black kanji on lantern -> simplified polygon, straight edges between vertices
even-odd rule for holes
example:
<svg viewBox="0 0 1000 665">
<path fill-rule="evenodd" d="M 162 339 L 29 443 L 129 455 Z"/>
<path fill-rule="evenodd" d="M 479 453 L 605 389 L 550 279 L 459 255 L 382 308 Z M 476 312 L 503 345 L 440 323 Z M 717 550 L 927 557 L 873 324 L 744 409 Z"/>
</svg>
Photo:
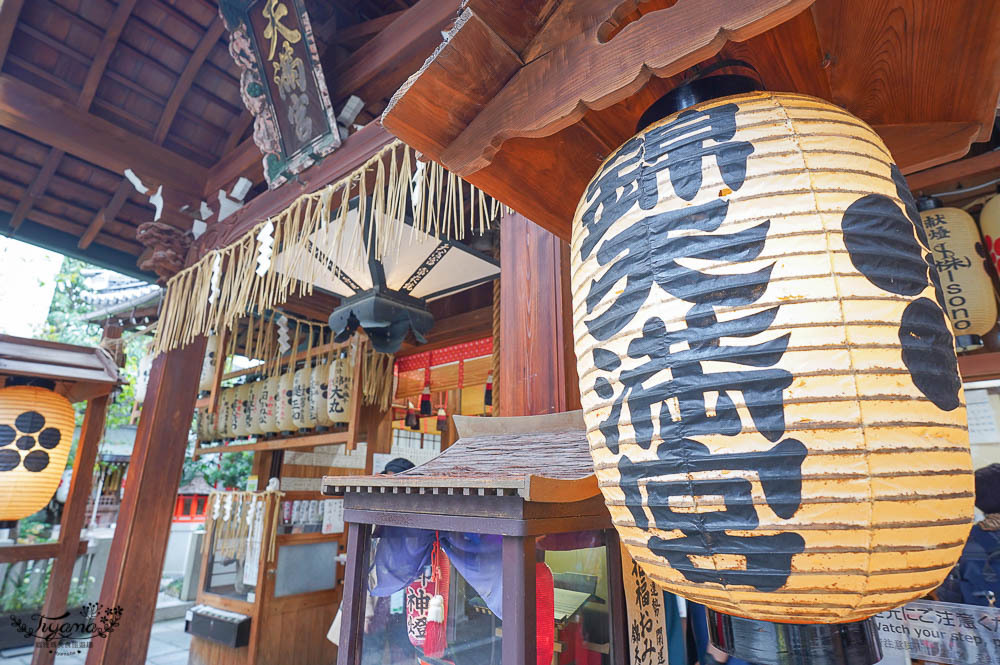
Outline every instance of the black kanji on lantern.
<svg viewBox="0 0 1000 665">
<path fill-rule="evenodd" d="M 608 374 L 619 370 L 616 387 L 605 376 L 595 379 L 595 394 L 612 402 L 608 416 L 599 426 L 610 452 L 619 454 L 620 418 L 627 405 L 637 447 L 648 450 L 657 440 L 656 460 L 635 462 L 624 454 L 619 458 L 620 486 L 637 527 L 650 527 L 647 508 L 655 527 L 682 532 L 683 536 L 667 540 L 652 536 L 647 547 L 691 581 L 749 585 L 765 591 L 782 587 L 790 573 L 792 555 L 804 551 L 804 539 L 793 531 L 770 535 L 729 535 L 727 531 L 753 531 L 760 525 L 748 478 L 737 475 L 721 479 L 699 477 L 700 471 L 743 471 L 757 473 L 769 506 L 781 519 L 791 518 L 800 507 L 804 444 L 785 435 L 783 391 L 792 384 L 793 374 L 776 367 L 786 350 L 790 333 L 752 344 L 724 344 L 722 339 L 755 337 L 769 330 L 780 307 L 719 321 L 715 308 L 746 308 L 761 298 L 770 282 L 773 264 L 747 272 L 705 273 L 679 263 L 686 259 L 708 259 L 733 265 L 755 260 L 762 254 L 771 220 L 731 233 L 717 233 L 728 213 L 727 190 L 710 202 L 649 215 L 605 238 L 614 223 L 637 204 L 641 210 L 652 210 L 660 200 L 657 174 L 666 170 L 676 195 L 690 202 L 701 190 L 703 161 L 712 156 L 730 192 L 742 188 L 752 144 L 735 140 L 737 105 L 727 104 L 702 111 L 688 111 L 626 143 L 588 189 L 581 257 L 585 261 L 593 254 L 605 271 L 591 283 L 586 298 L 587 314 L 604 309 L 584 322 L 593 338 L 604 341 L 621 332 L 635 319 L 655 285 L 689 306 L 681 329 L 670 330 L 657 315 L 644 320 L 641 334 L 628 342 L 627 357 L 641 363 L 624 370 L 617 355 L 602 348 L 593 349 L 595 365 Z M 740 394 L 757 432 L 777 445 L 758 453 L 716 454 L 690 436 L 742 434 L 744 425 L 733 398 Z M 723 496 L 724 510 L 694 513 L 672 509 L 670 499 L 677 497 Z M 691 557 L 714 553 L 744 555 L 745 570 L 700 569 Z M 713 410 L 705 402 L 708 393 L 718 395 Z M 705 361 L 731 369 L 706 371 Z"/>
</svg>

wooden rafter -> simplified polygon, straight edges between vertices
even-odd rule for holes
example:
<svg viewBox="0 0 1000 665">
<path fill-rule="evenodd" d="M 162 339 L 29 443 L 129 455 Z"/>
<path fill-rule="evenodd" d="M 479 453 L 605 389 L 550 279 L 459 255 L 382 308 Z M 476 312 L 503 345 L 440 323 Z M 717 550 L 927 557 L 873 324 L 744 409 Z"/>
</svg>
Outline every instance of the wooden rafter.
<svg viewBox="0 0 1000 665">
<path fill-rule="evenodd" d="M 88 111 L 108 62 L 124 28 L 138 0 L 121 0 L 112 16 L 106 31 L 96 52 L 83 85 L 77 107 Z"/>
<path fill-rule="evenodd" d="M 456 17 L 459 4 L 458 0 L 422 0 L 396 16 L 394 20 L 349 57 L 335 78 L 335 83 L 331 91 L 331 101 L 335 104 L 353 94 L 359 94 L 366 102 L 374 102 L 390 95 L 416 69 L 441 41 L 441 31 Z"/>
<path fill-rule="evenodd" d="M 38 197 L 42 195 L 53 175 L 64 153 L 58 149 L 51 149 L 48 154 L 31 185 L 19 202 L 10 222 L 11 229 L 16 229 L 20 226 L 30 211 Z"/>
<path fill-rule="evenodd" d="M 13 34 L 19 16 L 25 0 L 0 0 L 0 68 L 2 68 Z"/>
<path fill-rule="evenodd" d="M 86 249 L 106 224 L 116 218 L 132 189 L 132 185 L 127 179 L 123 179 L 108 204 L 97 213 L 78 242 L 78 248 Z"/>
<path fill-rule="evenodd" d="M 225 153 L 216 166 L 211 169 L 205 184 L 204 197 L 207 199 L 215 195 L 218 190 L 223 189 L 242 175 L 257 183 L 263 179 L 263 168 L 260 150 L 251 137 Z"/>
<path fill-rule="evenodd" d="M 1000 150 L 995 150 L 972 157 L 955 161 L 915 173 L 907 177 L 910 189 L 915 192 L 922 191 L 933 192 L 936 188 L 949 187 L 965 178 L 973 177 L 993 171 L 1000 170 Z"/>
<path fill-rule="evenodd" d="M 332 41 L 339 44 L 350 44 L 362 39 L 369 38 L 380 32 L 400 16 L 406 10 L 397 10 L 399 11 L 390 12 L 376 18 L 364 21 L 337 31 L 331 37 Z"/>
<path fill-rule="evenodd" d="M 238 146 L 243 135 L 254 120 L 254 116 L 249 111 L 245 110 L 232 120 L 233 121 L 228 128 L 230 132 L 226 142 L 223 148 L 223 156 L 234 150 Z"/>
<path fill-rule="evenodd" d="M 0 74 L 0 125 L 21 133 L 35 140 L 78 156 L 106 169 L 120 173 L 129 167 L 141 171 L 141 175 L 172 190 L 175 195 L 191 200 L 197 200 L 206 176 L 206 168 L 173 152 L 96 116 L 89 114 L 62 100 L 9 75 Z"/>
<path fill-rule="evenodd" d="M 182 101 L 192 86 L 195 77 L 210 53 L 221 37 L 225 29 L 221 17 L 217 16 L 209 26 L 189 58 L 185 68 L 178 79 L 164 108 L 154 134 L 153 141 L 158 144 L 162 144 L 167 135 Z"/>
<path fill-rule="evenodd" d="M 76 103 L 77 108 L 85 112 L 89 110 L 111 55 L 137 0 L 122 0 L 117 7 L 93 59 L 90 63 L 87 75 Z M 58 148 L 52 148 L 47 156 L 29 190 L 19 203 L 10 222 L 11 228 L 17 229 L 30 212 L 38 198 L 44 194 L 65 152 Z M 87 248 L 105 222 L 101 216 L 110 206 L 100 211 L 80 242 L 80 248 Z M 114 210 L 115 216 L 124 202 L 124 196 Z M 90 229 L 95 229 L 93 236 Z M 102 220 L 98 226 L 98 219 Z"/>
</svg>

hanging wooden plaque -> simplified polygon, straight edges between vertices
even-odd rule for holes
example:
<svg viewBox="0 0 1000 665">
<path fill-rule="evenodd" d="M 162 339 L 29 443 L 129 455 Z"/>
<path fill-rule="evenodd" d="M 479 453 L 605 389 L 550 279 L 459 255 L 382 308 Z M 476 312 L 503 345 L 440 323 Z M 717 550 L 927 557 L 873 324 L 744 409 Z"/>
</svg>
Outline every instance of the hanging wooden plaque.
<svg viewBox="0 0 1000 665">
<path fill-rule="evenodd" d="M 263 154 L 264 174 L 270 188 L 275 188 L 340 146 L 340 137 L 308 16 L 302 0 L 221 0 L 220 13 L 230 33 L 230 53 L 241 70 L 240 90 L 244 103 L 255 117 L 253 138 Z"/>
</svg>

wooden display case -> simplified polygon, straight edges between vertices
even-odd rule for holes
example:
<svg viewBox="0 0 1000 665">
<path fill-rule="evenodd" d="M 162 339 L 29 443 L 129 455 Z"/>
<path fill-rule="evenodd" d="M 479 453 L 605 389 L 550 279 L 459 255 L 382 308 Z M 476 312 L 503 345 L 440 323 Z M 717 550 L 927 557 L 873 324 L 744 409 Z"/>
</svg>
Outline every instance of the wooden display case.
<svg viewBox="0 0 1000 665">
<path fill-rule="evenodd" d="M 282 533 L 281 512 L 283 503 L 302 493 L 263 492 L 259 493 L 232 493 L 244 497 L 255 496 L 264 502 L 263 529 L 258 548 L 247 548 L 243 559 L 218 555 L 218 544 L 230 523 L 209 519 L 203 552 L 197 604 L 247 616 L 250 620 L 249 644 L 236 648 L 199 636 L 193 636 L 188 661 L 191 665 L 279 665 L 285 663 L 334 663 L 337 649 L 325 637 L 341 600 L 343 567 L 335 558 L 345 547 L 346 534 L 316 532 Z M 256 575 L 245 575 L 248 566 L 256 567 Z M 226 494 L 218 493 L 212 496 L 222 498 Z M 245 583 L 248 577 L 254 580 L 252 584 Z"/>
</svg>

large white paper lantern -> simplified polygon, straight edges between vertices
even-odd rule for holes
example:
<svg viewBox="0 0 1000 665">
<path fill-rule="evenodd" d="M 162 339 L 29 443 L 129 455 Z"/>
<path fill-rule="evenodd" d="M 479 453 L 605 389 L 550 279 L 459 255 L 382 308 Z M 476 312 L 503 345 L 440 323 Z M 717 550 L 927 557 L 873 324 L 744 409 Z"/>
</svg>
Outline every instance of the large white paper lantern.
<svg viewBox="0 0 1000 665">
<path fill-rule="evenodd" d="M 824 101 L 797 94 L 750 93 L 701 103 L 647 127 L 611 155 L 591 182 L 576 212 L 572 239 L 574 328 L 582 397 L 597 476 L 616 527 L 629 551 L 655 581 L 670 590 L 727 614 L 788 623 L 856 621 L 926 594 L 942 581 L 961 553 L 973 515 L 973 486 L 965 415 L 953 339 L 914 201 L 881 138 L 861 120 Z"/>
</svg>

